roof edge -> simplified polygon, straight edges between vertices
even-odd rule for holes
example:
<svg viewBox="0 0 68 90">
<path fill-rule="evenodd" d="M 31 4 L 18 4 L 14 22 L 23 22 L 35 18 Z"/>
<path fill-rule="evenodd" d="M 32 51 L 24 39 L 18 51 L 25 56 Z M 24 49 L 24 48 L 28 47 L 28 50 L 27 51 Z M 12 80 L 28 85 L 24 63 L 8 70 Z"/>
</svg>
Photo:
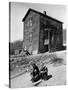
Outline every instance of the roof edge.
<svg viewBox="0 0 68 90">
<path fill-rule="evenodd" d="M 45 17 L 47 17 L 58 22 L 63 24 L 63 22 L 50 16 L 46 15 L 45 15 L 42 13 L 33 9 L 29 8 L 27 12 L 22 20 L 23 23 L 31 10 L 32 11 L 42 15 Z"/>
</svg>

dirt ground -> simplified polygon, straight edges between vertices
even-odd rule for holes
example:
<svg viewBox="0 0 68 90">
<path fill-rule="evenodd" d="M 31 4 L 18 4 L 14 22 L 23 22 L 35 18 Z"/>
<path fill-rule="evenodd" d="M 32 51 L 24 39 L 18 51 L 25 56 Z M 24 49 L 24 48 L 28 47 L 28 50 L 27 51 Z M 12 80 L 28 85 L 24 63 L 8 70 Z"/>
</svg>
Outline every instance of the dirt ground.
<svg viewBox="0 0 68 90">
<path fill-rule="evenodd" d="M 66 85 L 66 52 L 61 52 L 63 53 L 58 54 L 60 53 L 56 54 L 59 56 L 57 57 L 62 57 L 64 61 L 64 63 L 58 64 L 54 64 L 52 63 L 47 65 L 48 71 L 48 75 L 52 75 L 51 76 L 47 81 L 42 80 L 37 86 L 48 86 L 61 85 Z M 31 81 L 31 77 L 29 72 L 26 73 L 21 75 L 15 78 L 11 79 L 11 88 L 18 88 L 31 87 L 35 87 Z"/>
</svg>

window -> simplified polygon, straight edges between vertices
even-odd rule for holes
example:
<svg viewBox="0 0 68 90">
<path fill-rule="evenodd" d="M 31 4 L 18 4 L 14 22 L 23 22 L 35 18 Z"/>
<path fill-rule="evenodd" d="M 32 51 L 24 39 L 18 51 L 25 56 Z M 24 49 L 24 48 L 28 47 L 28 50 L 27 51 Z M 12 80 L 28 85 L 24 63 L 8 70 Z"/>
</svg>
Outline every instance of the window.
<svg viewBox="0 0 68 90">
<path fill-rule="evenodd" d="M 31 18 L 29 24 L 30 22 L 30 26 L 32 26 L 32 21 Z"/>
<path fill-rule="evenodd" d="M 29 40 L 31 43 L 32 39 L 32 31 L 29 35 Z"/>
<path fill-rule="evenodd" d="M 30 37 L 32 37 L 32 33 L 30 33 Z"/>
<path fill-rule="evenodd" d="M 27 25 L 28 26 L 32 26 L 32 17 L 28 20 Z"/>
<path fill-rule="evenodd" d="M 45 45 L 49 44 L 49 40 L 47 39 L 44 40 L 44 45 Z"/>
</svg>

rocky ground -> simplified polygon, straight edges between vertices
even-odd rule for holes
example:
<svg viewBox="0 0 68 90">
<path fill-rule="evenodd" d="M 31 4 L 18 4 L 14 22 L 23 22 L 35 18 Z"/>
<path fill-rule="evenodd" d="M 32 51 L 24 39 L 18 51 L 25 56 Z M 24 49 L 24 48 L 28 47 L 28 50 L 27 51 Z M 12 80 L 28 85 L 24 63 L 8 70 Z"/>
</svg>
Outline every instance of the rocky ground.
<svg viewBox="0 0 68 90">
<path fill-rule="evenodd" d="M 51 86 L 58 85 L 66 85 L 66 51 L 60 51 L 62 52 L 57 52 L 50 55 L 49 54 L 49 53 L 42 55 L 43 57 L 39 60 L 42 60 L 37 62 L 43 63 L 42 62 L 43 60 L 44 64 L 48 67 L 48 72 L 49 76 L 51 76 L 47 81 L 43 81 L 45 80 L 41 81 L 38 85 L 37 83 L 37 86 L 49 86 L 53 85 Z M 27 70 L 29 71 L 24 73 L 24 74 L 21 73 L 17 76 L 11 79 L 11 87 L 14 88 L 30 87 L 34 87 L 33 83 L 31 82 L 31 78 L 29 70 Z M 40 56 L 38 55 L 34 56 L 32 56 L 32 58 L 37 59 L 38 61 L 38 59 L 41 55 Z M 48 56 L 47 58 L 45 57 Z"/>
</svg>

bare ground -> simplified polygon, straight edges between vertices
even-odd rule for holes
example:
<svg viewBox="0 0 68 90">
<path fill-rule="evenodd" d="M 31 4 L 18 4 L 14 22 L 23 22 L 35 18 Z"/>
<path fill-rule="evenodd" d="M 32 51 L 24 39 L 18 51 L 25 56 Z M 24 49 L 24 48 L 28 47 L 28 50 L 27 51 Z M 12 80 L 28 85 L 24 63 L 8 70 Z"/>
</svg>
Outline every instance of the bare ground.
<svg viewBox="0 0 68 90">
<path fill-rule="evenodd" d="M 48 74 L 51 75 L 52 75 L 52 77 L 46 81 L 43 80 L 42 82 L 37 85 L 38 86 L 48 86 L 61 85 L 66 85 L 66 51 L 62 51 L 60 52 L 56 52 L 57 58 L 58 59 L 55 58 L 51 59 L 49 63 L 46 64 L 46 61 L 45 64 L 48 68 Z M 15 78 L 11 79 L 11 86 L 12 88 L 16 88 L 29 87 L 34 87 L 33 83 L 31 81 L 30 72 L 27 72 Z M 47 60 L 49 59 L 48 57 Z M 35 55 L 34 57 L 36 57 Z"/>
</svg>

